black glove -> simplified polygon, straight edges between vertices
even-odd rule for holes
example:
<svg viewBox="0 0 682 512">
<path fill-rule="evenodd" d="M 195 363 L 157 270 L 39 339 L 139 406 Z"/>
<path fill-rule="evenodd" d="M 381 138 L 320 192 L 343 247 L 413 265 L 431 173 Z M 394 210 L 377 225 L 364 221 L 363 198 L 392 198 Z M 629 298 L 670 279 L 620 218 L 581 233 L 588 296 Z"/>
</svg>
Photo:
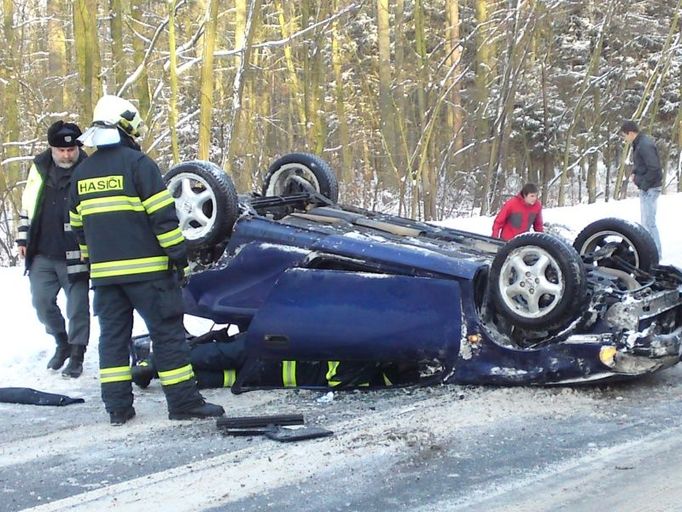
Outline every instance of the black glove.
<svg viewBox="0 0 682 512">
<path fill-rule="evenodd" d="M 190 269 L 187 260 L 180 261 L 173 261 L 172 265 L 175 276 L 180 287 L 184 287 L 188 284 L 190 275 Z"/>
</svg>

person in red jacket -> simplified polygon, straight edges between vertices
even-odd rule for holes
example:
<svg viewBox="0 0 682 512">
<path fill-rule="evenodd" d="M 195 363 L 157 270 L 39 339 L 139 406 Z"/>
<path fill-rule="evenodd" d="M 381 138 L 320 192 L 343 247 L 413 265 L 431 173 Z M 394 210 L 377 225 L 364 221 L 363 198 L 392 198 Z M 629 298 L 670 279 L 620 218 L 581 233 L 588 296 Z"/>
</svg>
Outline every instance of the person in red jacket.
<svg viewBox="0 0 682 512">
<path fill-rule="evenodd" d="M 521 233 L 529 231 L 531 227 L 537 232 L 543 232 L 542 207 L 541 203 L 538 199 L 538 189 L 536 185 L 532 183 L 528 183 L 524 185 L 519 194 L 513 197 L 506 202 L 494 220 L 493 227 L 492 236 L 506 241 Z"/>
</svg>

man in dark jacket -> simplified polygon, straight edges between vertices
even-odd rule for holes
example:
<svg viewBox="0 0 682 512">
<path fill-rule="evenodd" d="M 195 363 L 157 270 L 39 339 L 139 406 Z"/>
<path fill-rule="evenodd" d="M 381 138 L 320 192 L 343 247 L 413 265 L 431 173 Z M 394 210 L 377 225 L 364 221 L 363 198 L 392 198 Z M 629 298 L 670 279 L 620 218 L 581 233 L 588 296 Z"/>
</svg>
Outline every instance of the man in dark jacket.
<svg viewBox="0 0 682 512">
<path fill-rule="evenodd" d="M 166 397 L 170 419 L 204 418 L 223 415 L 223 407 L 205 402 L 198 391 L 189 358 L 189 349 L 183 334 L 183 304 L 179 283 L 185 281 L 188 270 L 185 240 L 179 227 L 174 201 L 166 189 L 158 167 L 153 160 L 144 154 L 133 138 L 139 136 L 140 115 L 135 106 L 120 97 L 107 95 L 101 98 L 95 107 L 93 124 L 81 137 L 82 143 L 98 148 L 75 172 L 71 189 L 70 223 L 78 238 L 81 250 L 89 255 L 91 280 L 94 290 L 93 310 L 99 319 L 101 333 L 99 347 L 100 380 L 102 397 L 112 425 L 121 425 L 134 417 L 129 345 L 133 323 L 133 310 L 137 310 L 145 322 L 155 341 L 156 364 Z"/>
<path fill-rule="evenodd" d="M 49 127 L 47 134 L 49 149 L 36 156 L 31 166 L 22 198 L 22 208 L 16 241 L 19 253 L 25 260 L 25 267 L 29 277 L 33 303 L 39 319 L 46 329 L 56 339 L 56 351 L 47 364 L 48 369 L 59 370 L 69 357 L 69 363 L 62 373 L 66 377 L 76 378 L 81 375 L 84 355 L 89 339 L 90 321 L 88 291 L 88 265 L 82 261 L 78 245 L 69 225 L 68 198 L 70 184 L 75 167 L 87 157 L 76 140 L 82 133 L 76 124 L 57 121 Z M 60 289 L 64 290 L 67 300 L 68 334 L 65 321 L 56 301 Z"/>
<path fill-rule="evenodd" d="M 662 189 L 662 167 L 656 146 L 652 138 L 640 132 L 637 124 L 632 121 L 625 121 L 621 127 L 621 133 L 626 142 L 632 144 L 633 152 L 633 170 L 629 179 L 637 186 L 640 192 L 641 223 L 649 232 L 653 238 L 660 256 L 661 252 L 661 244 L 656 222 L 657 201 Z"/>
</svg>

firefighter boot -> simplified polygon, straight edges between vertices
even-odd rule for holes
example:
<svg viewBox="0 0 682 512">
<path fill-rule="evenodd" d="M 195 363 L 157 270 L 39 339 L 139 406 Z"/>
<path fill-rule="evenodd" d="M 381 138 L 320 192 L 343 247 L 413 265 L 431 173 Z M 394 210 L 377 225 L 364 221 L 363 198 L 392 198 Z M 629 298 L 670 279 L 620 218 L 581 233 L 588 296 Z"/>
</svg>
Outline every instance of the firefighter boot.
<svg viewBox="0 0 682 512">
<path fill-rule="evenodd" d="M 142 360 L 131 368 L 132 374 L 132 381 L 139 387 L 143 389 L 147 388 L 150 384 L 153 378 L 157 376 L 155 368 L 151 360 Z"/>
<path fill-rule="evenodd" d="M 218 417 L 224 415 L 225 412 L 222 406 L 206 402 L 202 398 L 202 402 L 198 405 L 190 408 L 177 411 L 169 412 L 169 419 L 174 420 L 181 420 L 195 418 L 201 418 Z"/>
<path fill-rule="evenodd" d="M 114 411 L 110 413 L 110 424 L 114 426 L 119 426 L 124 424 L 135 416 L 135 409 L 131 406 L 126 409 L 119 411 Z"/>
<path fill-rule="evenodd" d="M 69 356 L 70 347 L 68 343 L 68 336 L 65 334 L 60 334 L 55 336 L 56 344 L 56 349 L 54 354 L 49 361 L 47 365 L 47 369 L 59 370 L 63 365 L 66 360 Z"/>
<path fill-rule="evenodd" d="M 62 377 L 73 378 L 78 378 L 82 374 L 84 355 L 86 348 L 84 345 L 71 345 L 71 350 L 68 363 L 66 367 L 62 372 Z"/>
</svg>

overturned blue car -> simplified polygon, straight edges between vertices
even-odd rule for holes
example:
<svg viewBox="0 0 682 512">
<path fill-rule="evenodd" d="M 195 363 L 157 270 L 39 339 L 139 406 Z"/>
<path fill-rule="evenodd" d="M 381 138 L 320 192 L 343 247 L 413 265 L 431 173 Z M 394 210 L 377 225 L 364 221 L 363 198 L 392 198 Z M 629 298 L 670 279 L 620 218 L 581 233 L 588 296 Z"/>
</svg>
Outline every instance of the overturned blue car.
<svg viewBox="0 0 682 512">
<path fill-rule="evenodd" d="M 682 275 L 675 267 L 659 265 L 657 249 L 649 234 L 640 225 L 611 217 L 589 224 L 572 243 L 546 233 L 526 233 L 506 242 L 480 235 L 338 204 L 338 183 L 328 164 L 315 155 L 294 152 L 275 161 L 266 172 L 262 194 L 238 195 L 230 178 L 218 166 L 200 160 L 178 164 L 164 176 L 175 200 L 180 224 L 192 252 L 192 276 L 184 291 L 187 313 L 237 327 L 245 336 L 246 368 L 264 361 L 339 361 L 418 365 L 423 383 L 495 384 L 499 385 L 562 384 L 630 378 L 658 371 L 679 362 L 682 333 Z M 247 387 L 248 371 L 243 371 L 232 389 L 237 392 Z"/>
</svg>

